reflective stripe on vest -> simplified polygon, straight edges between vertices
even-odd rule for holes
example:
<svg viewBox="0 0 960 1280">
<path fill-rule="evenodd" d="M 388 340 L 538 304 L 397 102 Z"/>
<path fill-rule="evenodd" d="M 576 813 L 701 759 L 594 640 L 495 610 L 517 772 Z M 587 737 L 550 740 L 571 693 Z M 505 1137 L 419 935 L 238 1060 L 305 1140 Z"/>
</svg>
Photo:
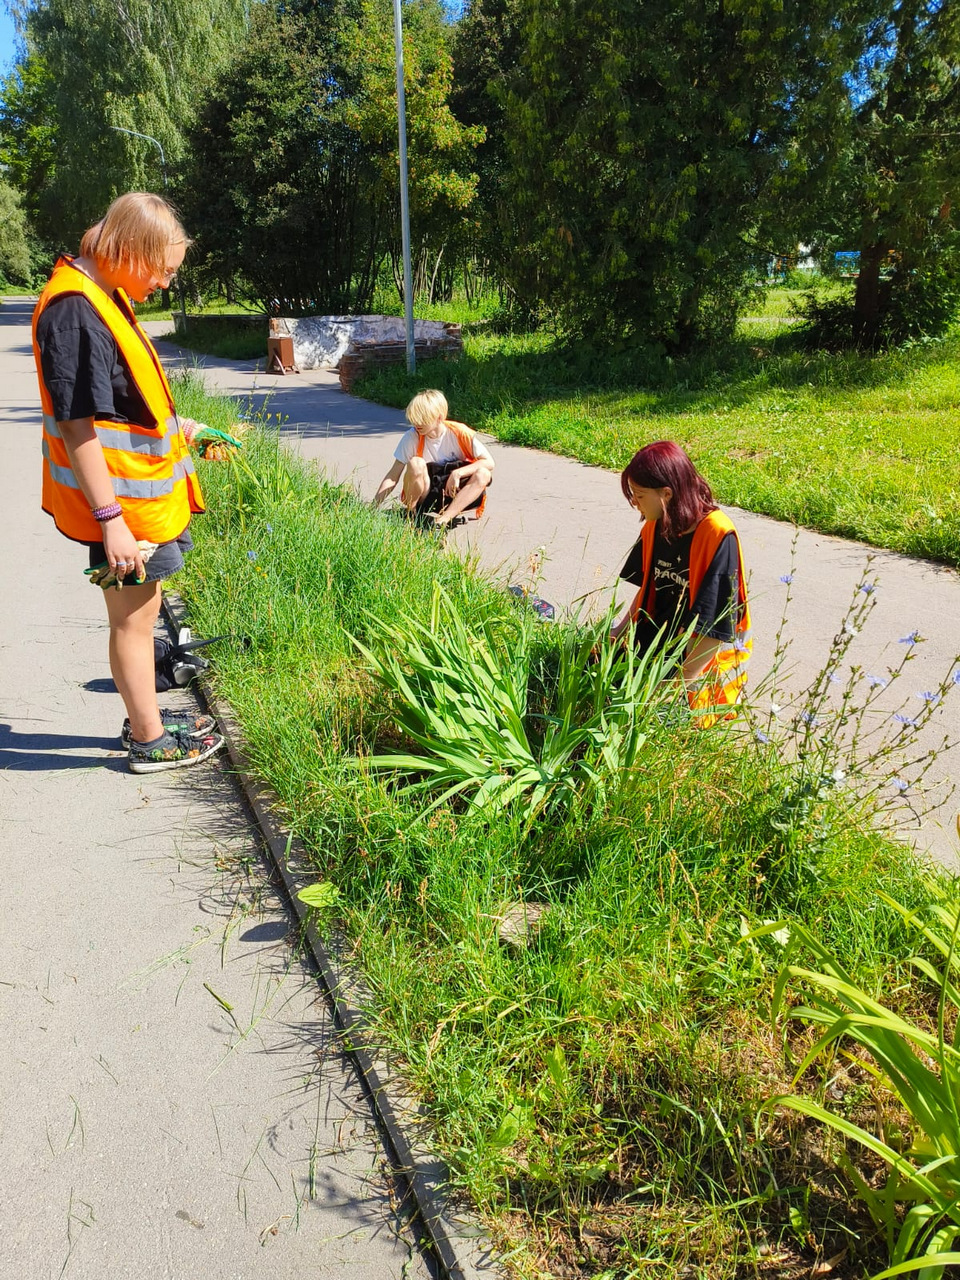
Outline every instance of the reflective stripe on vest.
<svg viewBox="0 0 960 1280">
<path fill-rule="evenodd" d="M 144 453 L 161 458 L 170 452 L 170 440 L 168 436 L 138 434 L 131 431 L 121 422 L 111 426 L 95 424 L 96 433 L 101 445 L 105 449 L 123 450 Z M 51 415 L 43 414 L 43 422 L 46 435 L 58 439 L 63 438 L 55 419 Z"/>
<path fill-rule="evenodd" d="M 444 426 L 452 431 L 464 456 L 465 463 L 471 464 L 479 460 L 474 454 L 472 448 L 475 435 L 467 425 L 450 420 L 444 420 Z M 425 437 L 417 432 L 417 446 L 415 456 L 423 458 L 424 453 Z M 484 490 L 480 503 L 475 509 L 476 518 L 480 518 L 484 510 L 486 499 L 486 491 Z"/>
<path fill-rule="evenodd" d="M 112 482 L 113 492 L 123 508 L 124 518 L 135 537 L 161 543 L 177 538 L 188 525 L 191 513 L 204 510 L 193 463 L 177 418 L 170 388 L 158 358 L 121 289 L 113 299 L 64 257 L 59 260 L 34 312 L 34 345 L 43 411 L 43 508 L 53 515 L 59 529 L 74 540 L 98 542 L 103 532 L 93 517 L 70 463 L 69 455 L 53 412 L 52 398 L 44 382 L 35 327 L 47 304 L 65 294 L 80 294 L 91 304 L 112 337 L 153 422 L 142 424 L 96 419 L 93 423 Z"/>
<path fill-rule="evenodd" d="M 691 709 L 699 713 L 697 722 L 707 727 L 720 717 L 702 713 L 713 708 L 735 705 L 747 680 L 746 668 L 752 649 L 751 624 L 741 549 L 734 525 L 723 512 L 716 510 L 707 514 L 698 524 L 691 543 L 689 582 L 690 605 L 692 609 L 704 577 L 723 539 L 732 532 L 736 539 L 738 562 L 738 599 L 735 622 L 735 637 L 732 645 L 719 651 L 710 661 L 702 674 L 696 687 L 688 689 L 688 699 Z M 641 609 L 647 608 L 652 587 L 652 564 L 656 522 L 646 521 L 641 528 L 643 573 L 643 583 L 631 606 L 631 616 L 635 619 Z"/>
</svg>

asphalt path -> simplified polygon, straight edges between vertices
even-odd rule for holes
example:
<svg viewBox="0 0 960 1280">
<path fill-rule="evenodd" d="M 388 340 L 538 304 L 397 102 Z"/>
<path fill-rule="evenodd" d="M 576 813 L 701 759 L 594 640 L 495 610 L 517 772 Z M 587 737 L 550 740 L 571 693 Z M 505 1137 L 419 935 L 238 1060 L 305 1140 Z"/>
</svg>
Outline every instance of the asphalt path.
<svg viewBox="0 0 960 1280">
<path fill-rule="evenodd" d="M 933 692 L 955 667 L 960 648 L 960 575 L 950 568 L 813 532 L 738 509 L 728 509 L 740 532 L 749 579 L 754 643 L 750 682 L 759 707 L 779 706 L 778 720 L 788 725 L 826 661 L 861 582 L 876 583 L 869 620 L 852 642 L 841 675 L 859 664 L 863 697 L 871 680 L 888 680 L 885 690 L 874 684 L 874 700 L 866 717 L 873 743 L 911 733 L 896 716 L 913 721 L 923 708 L 923 694 Z M 617 474 L 551 454 L 493 441 L 496 470 L 485 517 L 451 532 L 448 545 L 476 555 L 496 581 L 527 584 L 568 614 L 603 611 L 615 593 L 625 603 L 632 592 L 616 575 L 638 533 L 638 518 L 622 498 Z M 393 448 L 406 425 L 402 413 L 341 392 L 336 374 L 320 370 L 285 376 L 264 374 L 262 363 L 203 358 L 161 343 L 169 367 L 200 367 L 208 387 L 237 397 L 243 411 L 278 414 L 292 445 L 332 477 L 351 484 L 369 499 L 392 462 Z M 951 866 L 960 862 L 957 830 L 958 798 L 952 790 L 960 754 L 941 751 L 945 736 L 960 737 L 960 688 L 942 700 L 909 754 L 937 753 L 921 785 L 901 793 L 896 782 L 885 783 L 882 793 L 888 802 L 887 822 L 917 850 Z M 156 338 L 170 330 L 166 321 L 153 321 L 147 326 Z M 900 778 L 895 750 L 883 770 Z M 889 683 L 889 675 L 910 654 L 901 676 Z M 786 653 L 776 658 L 778 632 Z M 914 645 L 903 642 L 916 632 L 922 639 Z"/>
<path fill-rule="evenodd" d="M 29 335 L 32 302 L 16 299 L 0 307 L 0 415 L 6 445 L 1 521 L 6 549 L 0 572 L 5 611 L 0 643 L 0 853 L 5 868 L 0 917 L 0 1280 L 298 1280 L 305 1276 L 425 1280 L 429 1272 L 400 1224 L 384 1157 L 357 1079 L 339 1052 L 315 982 L 291 948 L 288 917 L 259 872 L 257 847 L 235 784 L 220 759 L 191 770 L 140 776 L 129 774 L 118 738 L 123 711 L 108 672 L 104 604 L 84 576 L 85 549 L 65 542 L 39 508 L 40 460 L 39 403 Z"/>
</svg>

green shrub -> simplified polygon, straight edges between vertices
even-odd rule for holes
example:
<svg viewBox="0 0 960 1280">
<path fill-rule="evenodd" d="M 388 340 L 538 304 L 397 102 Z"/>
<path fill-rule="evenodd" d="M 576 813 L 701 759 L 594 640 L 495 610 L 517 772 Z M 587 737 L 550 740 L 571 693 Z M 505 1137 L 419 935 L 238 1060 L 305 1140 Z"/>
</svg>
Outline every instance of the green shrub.
<svg viewBox="0 0 960 1280">
<path fill-rule="evenodd" d="M 960 309 L 960 280 L 954 272 L 940 271 L 932 277 L 897 273 L 880 281 L 880 322 L 873 345 L 878 348 L 896 347 L 908 342 L 941 337 L 955 320 Z M 810 346 L 831 351 L 840 351 L 858 346 L 854 325 L 854 291 L 852 287 L 846 295 L 824 294 L 814 291 L 803 294 L 795 307 L 795 315 L 806 323 L 804 337 Z"/>
</svg>

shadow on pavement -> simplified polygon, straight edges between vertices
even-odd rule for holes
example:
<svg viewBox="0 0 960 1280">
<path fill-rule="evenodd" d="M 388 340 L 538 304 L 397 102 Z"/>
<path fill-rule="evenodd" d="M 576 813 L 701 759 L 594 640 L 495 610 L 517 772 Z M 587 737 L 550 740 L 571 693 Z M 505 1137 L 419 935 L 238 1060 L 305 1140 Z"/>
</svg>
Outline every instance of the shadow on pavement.
<svg viewBox="0 0 960 1280">
<path fill-rule="evenodd" d="M 115 694 L 117 691 L 113 678 L 103 677 L 92 679 L 84 683 L 82 687 L 87 691 L 97 693 L 104 693 Z"/>
<path fill-rule="evenodd" d="M 43 771 L 63 769 L 102 767 L 126 770 L 127 762 L 126 753 L 119 754 L 119 737 L 103 738 L 88 736 L 41 733 L 18 733 L 8 724 L 0 723 L 0 768 Z M 71 755 L 63 754 L 68 748 L 84 748 L 92 751 L 117 752 L 116 756 L 101 759 L 88 755 Z"/>
</svg>

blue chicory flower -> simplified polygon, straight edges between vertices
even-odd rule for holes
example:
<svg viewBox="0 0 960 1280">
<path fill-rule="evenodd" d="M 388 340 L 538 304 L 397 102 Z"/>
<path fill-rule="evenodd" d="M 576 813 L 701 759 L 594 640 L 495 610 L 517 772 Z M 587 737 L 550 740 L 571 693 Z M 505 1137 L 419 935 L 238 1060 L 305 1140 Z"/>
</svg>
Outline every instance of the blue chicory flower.
<svg viewBox="0 0 960 1280">
<path fill-rule="evenodd" d="M 903 779 L 898 777 L 891 779 L 891 785 L 898 791 L 902 793 L 906 791 L 909 787 L 909 783 Z"/>
<path fill-rule="evenodd" d="M 793 573 L 789 573 L 780 576 L 780 581 L 785 584 L 790 585 L 793 581 Z"/>
<path fill-rule="evenodd" d="M 870 688 L 885 688 L 887 681 L 880 676 L 867 674 L 865 677 Z"/>
<path fill-rule="evenodd" d="M 901 713 L 894 713 L 893 720 L 905 726 L 916 727 L 918 722 L 916 720 Z"/>
<path fill-rule="evenodd" d="M 754 734 L 756 741 L 762 744 L 767 744 L 771 741 L 769 735 L 760 730 L 756 730 Z"/>
<path fill-rule="evenodd" d="M 876 590 L 876 583 L 864 583 L 859 588 L 860 593 L 867 595 L 873 594 Z"/>
<path fill-rule="evenodd" d="M 912 645 L 916 644 L 920 638 L 920 634 L 919 630 L 914 630 L 907 635 L 900 638 L 899 643 L 903 644 Z"/>
<path fill-rule="evenodd" d="M 256 551 L 250 550 L 247 553 L 247 557 L 250 562 L 257 560 L 257 555 Z"/>
<path fill-rule="evenodd" d="M 940 699 L 940 693 L 937 691 L 921 691 L 916 693 L 916 697 L 929 704 L 936 704 Z"/>
</svg>

